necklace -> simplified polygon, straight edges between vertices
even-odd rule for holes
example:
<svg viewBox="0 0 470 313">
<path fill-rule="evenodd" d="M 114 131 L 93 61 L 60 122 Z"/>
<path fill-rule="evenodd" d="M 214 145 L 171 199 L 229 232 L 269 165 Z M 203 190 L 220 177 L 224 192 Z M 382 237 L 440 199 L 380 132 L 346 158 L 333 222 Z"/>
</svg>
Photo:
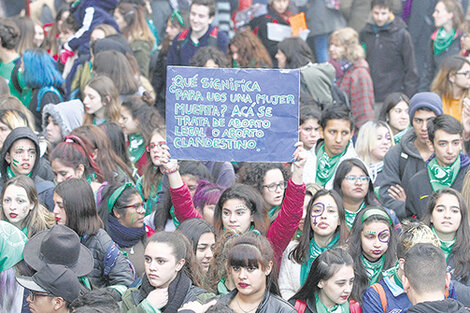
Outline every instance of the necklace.
<svg viewBox="0 0 470 313">
<path fill-rule="evenodd" d="M 252 308 L 253 309 L 245 310 L 243 309 L 240 304 L 238 299 L 237 297 L 236 301 L 239 308 L 239 309 L 245 313 L 248 313 L 258 308 L 259 304 Z"/>
</svg>

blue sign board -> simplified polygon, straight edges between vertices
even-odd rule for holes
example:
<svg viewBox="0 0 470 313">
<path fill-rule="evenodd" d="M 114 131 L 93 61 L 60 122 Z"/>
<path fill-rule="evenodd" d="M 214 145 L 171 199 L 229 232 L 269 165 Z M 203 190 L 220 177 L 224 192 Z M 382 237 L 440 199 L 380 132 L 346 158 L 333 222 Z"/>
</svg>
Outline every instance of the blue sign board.
<svg viewBox="0 0 470 313">
<path fill-rule="evenodd" d="M 169 66 L 167 72 L 166 109 L 167 141 L 172 158 L 196 160 L 270 162 L 290 162 L 295 149 L 294 145 L 298 140 L 299 92 L 299 70 L 258 69 L 221 69 Z"/>
</svg>

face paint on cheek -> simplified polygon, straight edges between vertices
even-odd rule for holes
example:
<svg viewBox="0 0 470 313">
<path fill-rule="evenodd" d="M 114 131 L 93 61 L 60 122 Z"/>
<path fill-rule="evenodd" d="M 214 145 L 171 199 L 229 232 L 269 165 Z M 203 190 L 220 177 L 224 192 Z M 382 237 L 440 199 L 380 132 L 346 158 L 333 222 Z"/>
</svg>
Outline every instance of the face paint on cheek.
<svg viewBox="0 0 470 313">
<path fill-rule="evenodd" d="M 65 180 L 69 180 L 69 179 L 73 178 L 73 175 L 70 175 L 66 177 Z"/>
<path fill-rule="evenodd" d="M 313 218 L 313 225 L 316 226 L 317 224 L 317 218 L 321 217 L 323 214 L 325 210 L 325 207 L 323 203 L 316 203 L 312 206 L 319 206 L 321 207 L 321 211 L 320 213 L 316 215 L 312 215 L 311 217 Z"/>
<path fill-rule="evenodd" d="M 19 163 L 19 161 L 15 159 L 12 159 L 13 166 L 18 167 Z"/>
<path fill-rule="evenodd" d="M 378 239 L 380 242 L 388 244 L 390 239 L 390 237 L 389 230 L 384 230 L 380 232 L 379 231 L 378 238 Z M 388 235 L 385 235 L 386 234 Z"/>
</svg>

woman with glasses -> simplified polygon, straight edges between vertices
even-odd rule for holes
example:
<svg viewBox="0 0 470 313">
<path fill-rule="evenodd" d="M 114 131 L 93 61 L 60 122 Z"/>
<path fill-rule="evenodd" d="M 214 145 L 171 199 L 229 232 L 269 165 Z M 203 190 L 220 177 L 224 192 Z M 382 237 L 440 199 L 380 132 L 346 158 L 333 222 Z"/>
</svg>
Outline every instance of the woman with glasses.
<svg viewBox="0 0 470 313">
<path fill-rule="evenodd" d="M 439 71 L 432 83 L 431 90 L 439 95 L 442 100 L 444 113 L 452 116 L 462 122 L 462 112 L 464 105 L 470 106 L 470 101 L 469 97 L 470 89 L 470 61 L 462 56 L 454 55 L 444 60 L 441 65 Z"/>
<path fill-rule="evenodd" d="M 409 106 L 409 99 L 404 93 L 395 92 L 395 93 L 388 94 L 384 100 L 384 103 L 378 117 L 378 120 L 386 122 L 392 131 L 395 144 L 399 143 L 402 137 L 409 128 L 410 127 Z"/>
<path fill-rule="evenodd" d="M 288 174 L 286 167 L 282 164 L 276 163 L 248 163 L 240 170 L 243 174 L 238 176 L 245 176 L 240 182 L 251 186 L 258 190 L 263 198 L 266 210 L 271 223 L 273 222 L 279 213 L 284 197 L 285 190 L 287 186 Z"/>
<path fill-rule="evenodd" d="M 252 231 L 266 236 L 274 247 L 276 260 L 279 262 L 283 252 L 294 235 L 302 216 L 305 193 L 305 185 L 303 181 L 303 168 L 305 163 L 306 151 L 298 144 L 294 153 L 293 160 L 293 173 L 285 188 L 285 196 L 278 214 L 270 227 L 267 221 L 268 217 L 260 194 L 253 188 L 244 184 L 236 184 L 226 189 L 219 198 L 214 210 L 214 227 L 217 234 L 221 234 L 224 230 L 229 229 L 235 230 L 241 233 Z M 168 176 L 172 201 L 175 209 L 175 214 L 180 222 L 191 218 L 203 218 L 194 207 L 189 188 L 183 181 L 179 172 L 179 167 L 177 161 L 171 158 L 166 146 L 164 147 L 162 158 L 162 167 Z M 285 185 L 284 178 L 279 177 L 269 184 L 269 188 L 277 193 L 281 189 L 281 200 Z"/>
<path fill-rule="evenodd" d="M 321 253 L 334 247 L 343 245 L 349 236 L 349 230 L 346 224 L 345 213 L 341 198 L 337 192 L 333 190 L 321 189 L 314 194 L 308 204 L 306 217 L 302 234 L 298 240 L 291 241 L 283 255 L 279 276 L 279 284 L 282 297 L 287 300 L 297 293 L 308 277 L 312 263 Z"/>
<path fill-rule="evenodd" d="M 378 205 L 374 192 L 373 184 L 366 166 L 360 159 L 353 158 L 345 160 L 338 166 L 334 180 L 333 189 L 341 196 L 345 212 L 346 224 L 351 229 L 355 219 L 359 212 L 369 205 Z M 386 209 L 389 215 L 392 217 L 393 223 L 397 229 L 401 226 L 399 221 L 394 212 Z"/>
<path fill-rule="evenodd" d="M 98 211 L 107 232 L 113 241 L 118 244 L 120 248 L 126 255 L 135 268 L 137 276 L 140 277 L 144 272 L 144 252 L 147 237 L 154 233 L 153 229 L 144 224 L 145 210 L 144 202 L 139 192 L 132 183 L 121 184 L 112 184 L 105 187 L 102 192 L 103 196 Z"/>
<path fill-rule="evenodd" d="M 121 113 L 120 124 L 128 140 L 128 152 L 131 163 L 133 164 L 139 175 L 143 175 L 144 169 L 147 162 L 147 158 L 145 153 L 146 149 L 146 142 L 149 142 L 153 130 L 164 125 L 164 121 L 155 109 L 151 107 L 138 96 L 133 96 L 124 101 L 121 106 Z"/>
</svg>

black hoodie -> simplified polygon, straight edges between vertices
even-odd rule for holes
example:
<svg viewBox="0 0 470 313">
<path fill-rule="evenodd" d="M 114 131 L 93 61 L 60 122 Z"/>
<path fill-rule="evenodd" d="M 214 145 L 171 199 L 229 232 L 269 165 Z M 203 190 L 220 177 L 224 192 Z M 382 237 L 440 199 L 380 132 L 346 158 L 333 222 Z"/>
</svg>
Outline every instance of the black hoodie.
<svg viewBox="0 0 470 313">
<path fill-rule="evenodd" d="M 435 313 L 433 312 L 440 313 L 469 313 L 470 311 L 466 309 L 464 305 L 457 301 L 453 299 L 448 298 L 441 301 L 431 301 L 419 303 L 411 307 L 407 312 L 410 313 Z"/>
<path fill-rule="evenodd" d="M 46 181 L 38 176 L 37 174 L 39 170 L 40 161 L 39 152 L 40 151 L 38 138 L 34 132 L 29 127 L 18 127 L 13 130 L 6 138 L 3 144 L 0 154 L 0 172 L 1 176 L 0 183 L 0 189 L 3 189 L 4 184 L 8 181 L 9 177 L 7 171 L 9 165 L 5 158 L 6 153 L 10 151 L 11 147 L 17 140 L 24 139 L 29 139 L 34 143 L 37 154 L 30 176 L 35 183 L 39 198 L 39 202 L 47 207 L 48 210 L 52 211 L 54 206 L 53 201 L 53 190 L 55 186 L 51 181 Z"/>
</svg>

